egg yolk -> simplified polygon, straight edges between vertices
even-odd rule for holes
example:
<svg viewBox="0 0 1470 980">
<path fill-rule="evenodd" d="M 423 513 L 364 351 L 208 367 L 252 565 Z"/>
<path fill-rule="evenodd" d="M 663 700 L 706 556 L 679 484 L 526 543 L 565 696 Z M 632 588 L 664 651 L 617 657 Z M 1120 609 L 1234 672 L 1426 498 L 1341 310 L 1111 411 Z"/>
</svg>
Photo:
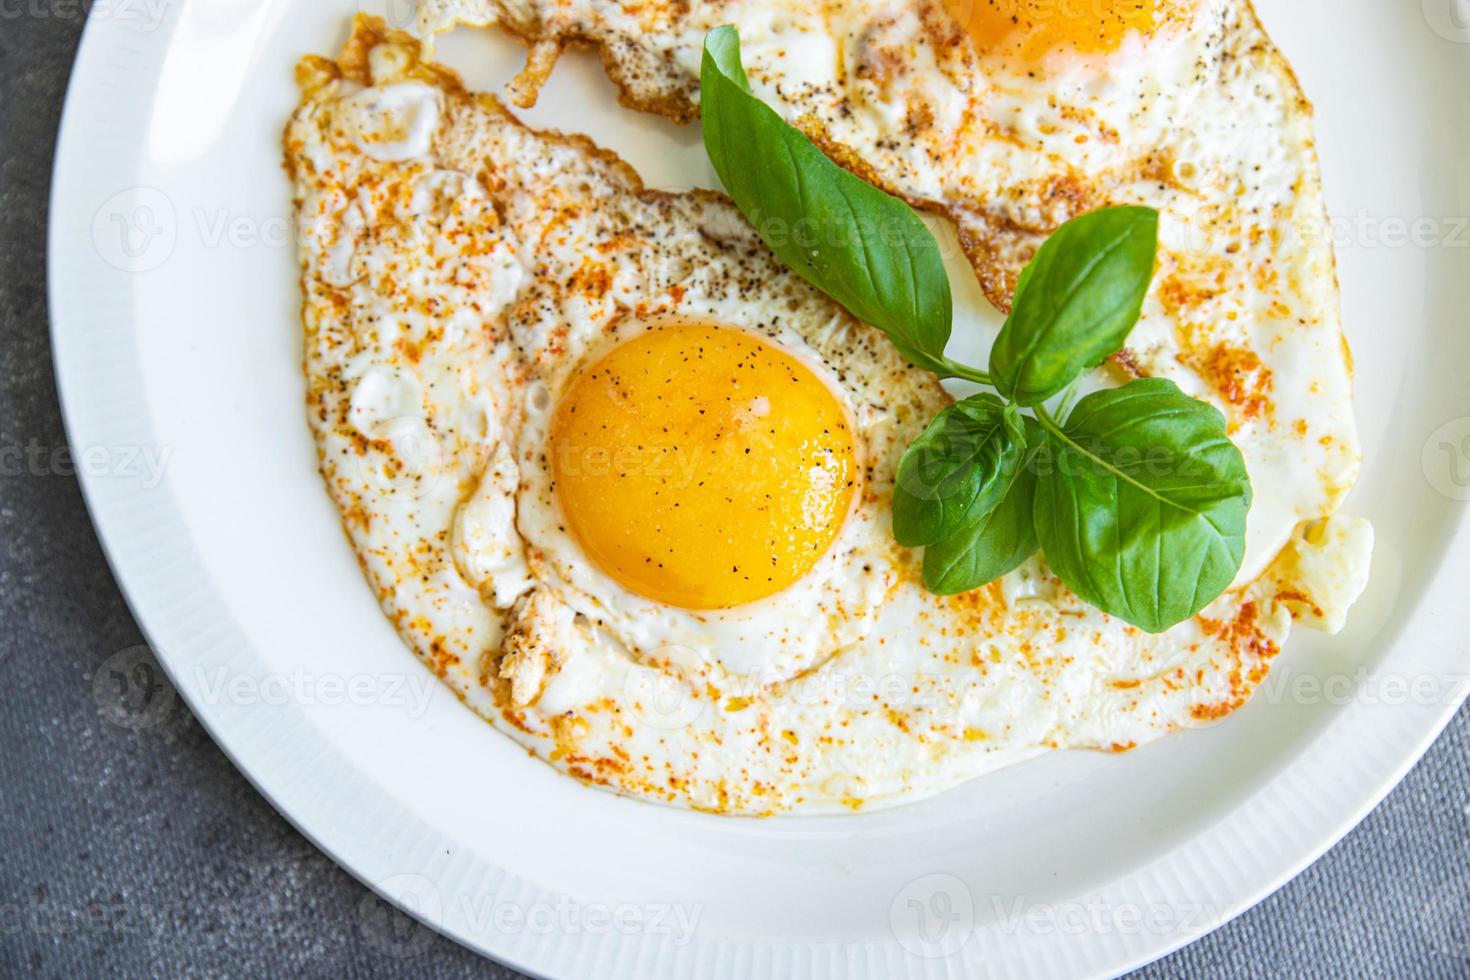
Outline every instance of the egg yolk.
<svg viewBox="0 0 1470 980">
<path fill-rule="evenodd" d="M 554 485 L 567 526 L 591 560 L 626 588 L 656 601 L 695 610 L 731 608 L 776 594 L 804 576 L 826 552 L 846 519 L 858 476 L 853 436 L 846 411 L 831 388 L 798 359 L 773 344 L 738 329 L 697 323 L 655 328 L 619 345 L 576 377 L 555 410 L 549 442 Z"/>
<path fill-rule="evenodd" d="M 1066 48 L 1088 54 L 1106 53 L 1117 49 L 1130 32 L 1137 31 L 1148 34 L 1180 16 L 1187 0 L 945 0 L 952 14 L 967 28 L 981 53 L 997 53 L 1035 62 L 1055 48 Z"/>
</svg>

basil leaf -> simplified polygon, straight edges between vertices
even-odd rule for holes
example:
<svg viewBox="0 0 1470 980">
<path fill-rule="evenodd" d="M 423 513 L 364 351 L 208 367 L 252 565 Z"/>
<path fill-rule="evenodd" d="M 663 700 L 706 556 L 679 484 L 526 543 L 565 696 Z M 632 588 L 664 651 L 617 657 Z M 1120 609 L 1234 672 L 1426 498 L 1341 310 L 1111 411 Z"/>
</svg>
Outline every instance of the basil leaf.
<svg viewBox="0 0 1470 980">
<path fill-rule="evenodd" d="M 993 348 L 989 370 L 1000 393 L 1023 406 L 1037 406 L 1065 388 L 1084 371 L 1120 350 L 1136 323 L 1154 271 L 1157 246 L 1158 212 L 1140 206 L 1101 209 L 1067 222 L 1044 242 L 1019 278 L 1011 312 Z"/>
<path fill-rule="evenodd" d="M 1198 613 L 1230 585 L 1243 562 L 1247 513 L 1253 495 L 1242 455 L 1227 436 L 1225 419 L 1217 409 L 1183 394 L 1170 380 L 1143 378 L 1118 389 L 1093 393 L 1079 402 L 1062 430 L 1046 419 L 1048 456 L 1039 481 L 1034 510 L 1035 529 L 1052 570 L 1083 600 L 1146 631 L 1158 634 Z"/>
<path fill-rule="evenodd" d="M 1036 452 L 1044 443 L 1045 433 L 1033 419 L 1025 417 L 1028 454 L 1003 501 L 989 515 L 957 534 L 929 546 L 924 553 L 923 570 L 926 587 L 935 595 L 955 595 L 982 587 L 1014 570 L 1038 550 L 1039 542 L 1034 528 L 1033 509 L 1037 483 Z"/>
<path fill-rule="evenodd" d="M 925 225 L 908 205 L 836 165 L 809 139 L 752 94 L 741 63 L 738 33 L 726 25 L 706 35 L 701 74 L 701 119 L 706 150 L 727 192 L 767 245 L 792 269 L 838 302 L 859 319 L 883 330 L 911 363 L 947 376 L 955 376 L 943 354 L 951 333 L 952 301 L 950 286 L 937 243 Z"/>
<path fill-rule="evenodd" d="M 896 540 L 905 547 L 930 546 L 978 522 L 999 505 L 1017 476 L 1025 449 L 1025 429 L 1018 411 L 991 394 L 981 393 L 946 407 L 907 450 L 899 465 L 893 499 L 893 527 Z"/>
</svg>

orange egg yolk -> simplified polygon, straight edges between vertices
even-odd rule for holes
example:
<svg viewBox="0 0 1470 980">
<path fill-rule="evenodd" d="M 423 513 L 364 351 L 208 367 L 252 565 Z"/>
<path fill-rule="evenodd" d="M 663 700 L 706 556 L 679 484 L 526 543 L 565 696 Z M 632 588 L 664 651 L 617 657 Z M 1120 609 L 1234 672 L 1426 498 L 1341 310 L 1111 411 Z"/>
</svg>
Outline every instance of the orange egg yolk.
<svg viewBox="0 0 1470 980">
<path fill-rule="evenodd" d="M 834 391 L 800 360 L 773 344 L 736 328 L 689 324 L 653 329 L 619 345 L 576 377 L 556 408 L 550 436 L 552 474 L 565 522 L 590 559 L 625 588 L 656 601 L 694 610 L 727 609 L 771 596 L 801 579 L 827 551 L 847 517 L 858 477 L 853 436 L 847 413 Z"/>
<path fill-rule="evenodd" d="M 1128 34 L 1135 31 L 1149 34 L 1181 16 L 1187 0 L 945 0 L 952 14 L 967 28 L 981 53 L 994 53 L 1036 62 L 1057 47 L 1088 54 L 1106 53 L 1117 49 Z"/>
</svg>

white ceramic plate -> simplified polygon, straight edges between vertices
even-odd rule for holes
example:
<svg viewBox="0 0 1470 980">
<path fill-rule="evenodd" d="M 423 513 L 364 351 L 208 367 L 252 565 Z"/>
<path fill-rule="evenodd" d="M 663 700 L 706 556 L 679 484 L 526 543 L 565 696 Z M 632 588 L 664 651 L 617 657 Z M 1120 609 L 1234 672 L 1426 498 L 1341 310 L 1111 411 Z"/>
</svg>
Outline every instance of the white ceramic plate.
<svg viewBox="0 0 1470 980">
<path fill-rule="evenodd" d="M 536 762 L 465 709 L 412 660 L 375 606 L 322 487 L 304 419 L 297 290 L 278 138 L 296 99 L 291 68 L 303 52 L 333 52 L 345 36 L 351 0 L 132 0 L 96 7 L 76 63 L 55 170 L 50 252 L 55 353 L 70 431 L 99 533 L 132 606 L 180 691 L 234 761 L 301 830 L 365 882 L 462 943 L 537 974 L 621 977 L 1076 975 L 1116 972 L 1164 953 L 1239 913 L 1300 870 L 1363 816 L 1419 756 L 1464 696 L 1465 499 L 1470 497 L 1470 330 L 1469 152 L 1470 20 L 1453 0 L 1267 0 L 1261 13 L 1317 103 L 1327 188 L 1338 234 L 1347 328 L 1357 354 L 1367 468 L 1348 508 L 1375 521 L 1379 542 L 1371 586 L 1342 637 L 1296 636 L 1261 696 L 1226 724 L 1119 757 L 1061 753 L 979 781 L 926 803 L 863 816 L 745 821 L 678 812 L 590 791 Z M 626 155 L 658 187 L 713 184 L 694 131 L 620 110 L 591 58 L 568 57 L 529 120 L 584 131 Z M 479 86 L 496 88 L 519 67 L 517 45 L 485 32 L 451 37 L 441 51 Z M 391 953 L 412 955 L 428 935 L 382 932 L 365 908 L 364 935 Z"/>
</svg>

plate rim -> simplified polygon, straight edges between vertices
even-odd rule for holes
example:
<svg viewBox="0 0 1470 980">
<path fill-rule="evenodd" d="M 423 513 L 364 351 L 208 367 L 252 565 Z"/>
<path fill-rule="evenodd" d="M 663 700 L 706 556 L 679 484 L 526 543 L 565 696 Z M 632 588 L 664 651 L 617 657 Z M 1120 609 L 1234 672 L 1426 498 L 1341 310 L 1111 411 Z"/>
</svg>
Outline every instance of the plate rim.
<svg viewBox="0 0 1470 980">
<path fill-rule="evenodd" d="M 1103 889 L 1148 895 L 1141 879 L 1189 871 L 1210 887 L 1231 892 L 1227 915 L 1159 941 L 1091 943 L 1084 962 L 1077 961 L 1078 943 L 1044 944 L 1014 954 L 969 942 L 947 960 L 909 956 L 896 940 L 838 944 L 703 938 L 679 950 L 637 935 L 596 953 L 624 976 L 682 976 L 697 968 L 700 975 L 759 976 L 798 969 L 810 976 L 942 976 L 955 964 L 977 969 L 1052 966 L 1098 975 L 1116 974 L 1157 960 L 1231 921 L 1290 881 L 1361 822 L 1419 761 L 1470 694 L 1470 684 L 1462 683 L 1457 696 L 1399 719 L 1400 746 L 1367 764 L 1335 760 L 1337 783 L 1324 783 L 1328 770 L 1305 766 L 1352 714 L 1348 707 L 1258 792 L 1178 847 Z M 180 626 L 177 611 L 182 570 L 171 584 L 154 581 L 139 565 L 140 545 L 147 538 L 153 561 L 165 546 L 180 565 L 200 568 L 188 596 L 217 601 L 181 522 L 169 527 L 172 492 L 160 486 L 148 507 L 138 507 L 125 486 L 82 471 L 77 478 L 107 563 L 146 640 L 194 715 L 235 768 L 294 828 L 364 885 L 431 929 L 481 954 L 533 976 L 565 976 L 582 957 L 585 935 L 572 942 L 472 932 L 443 910 L 405 907 L 404 894 L 386 883 L 403 876 L 404 858 L 390 868 L 374 860 L 390 837 L 403 849 L 438 855 L 454 842 L 384 793 L 373 804 L 398 808 L 392 819 L 354 835 L 332 819 L 372 781 L 329 743 L 314 753 L 281 751 L 293 736 L 315 729 L 303 711 L 290 704 L 250 715 L 209 704 L 182 665 L 208 657 L 249 655 L 249 649 L 227 612 L 216 620 L 210 649 Z M 87 335 L 77 296 L 108 293 L 116 288 L 85 268 L 85 256 L 97 259 L 89 228 L 67 219 L 70 203 L 105 169 L 81 107 L 88 99 L 103 100 L 93 75 L 106 49 L 124 40 L 137 47 L 140 38 L 120 19 L 89 16 L 73 62 L 57 136 L 48 213 L 47 278 L 53 366 L 69 446 L 99 444 L 99 408 L 117 409 L 79 380 L 90 372 L 119 369 L 98 364 L 99 348 L 79 341 Z M 1262 842 L 1254 840 L 1256 864 L 1228 879 L 1204 839 L 1240 825 L 1273 794 L 1300 801 L 1314 788 L 1322 800 L 1348 804 L 1339 808 L 1317 805 L 1310 816 L 1286 811 L 1297 823 L 1272 841 L 1275 861 L 1259 861 Z M 1391 646 L 1403 646 L 1415 625 L 1448 636 L 1448 629 L 1423 622 L 1450 578 L 1470 572 L 1469 521 L 1462 515 L 1445 545 L 1445 558 L 1424 600 Z M 483 893 L 534 901 L 556 896 L 485 860 L 466 854 Z M 426 856 L 417 865 L 427 879 L 441 863 Z M 149 43 L 163 46 L 174 25 L 168 23 Z M 125 100 L 138 94 L 121 88 L 105 97 Z"/>
</svg>

